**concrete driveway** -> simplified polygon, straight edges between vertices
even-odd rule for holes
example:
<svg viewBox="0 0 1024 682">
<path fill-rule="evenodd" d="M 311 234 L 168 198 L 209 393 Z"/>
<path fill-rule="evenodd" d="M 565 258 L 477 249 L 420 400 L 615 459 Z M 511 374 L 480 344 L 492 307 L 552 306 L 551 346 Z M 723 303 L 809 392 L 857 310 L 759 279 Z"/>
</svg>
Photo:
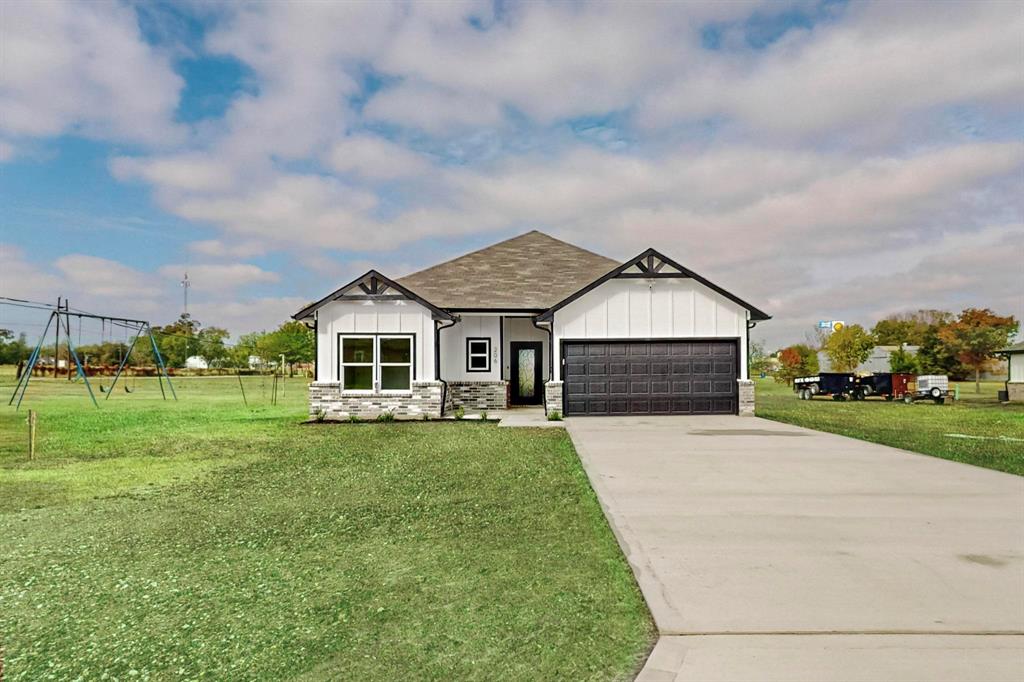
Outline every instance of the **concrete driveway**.
<svg viewBox="0 0 1024 682">
<path fill-rule="evenodd" d="M 591 480 L 638 579 L 662 636 L 640 680 L 1024 680 L 1024 478 L 760 419 L 735 417 L 571 418 L 566 424 Z"/>
</svg>

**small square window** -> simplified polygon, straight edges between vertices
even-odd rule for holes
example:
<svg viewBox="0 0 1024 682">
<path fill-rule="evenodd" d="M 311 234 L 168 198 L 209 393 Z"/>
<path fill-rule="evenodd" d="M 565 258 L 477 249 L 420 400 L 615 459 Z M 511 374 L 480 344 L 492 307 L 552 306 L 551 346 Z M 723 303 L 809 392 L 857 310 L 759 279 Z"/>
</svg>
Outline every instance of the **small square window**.
<svg viewBox="0 0 1024 682">
<path fill-rule="evenodd" d="M 469 338 L 467 341 L 467 372 L 489 372 L 491 368 L 491 338 Z"/>
</svg>

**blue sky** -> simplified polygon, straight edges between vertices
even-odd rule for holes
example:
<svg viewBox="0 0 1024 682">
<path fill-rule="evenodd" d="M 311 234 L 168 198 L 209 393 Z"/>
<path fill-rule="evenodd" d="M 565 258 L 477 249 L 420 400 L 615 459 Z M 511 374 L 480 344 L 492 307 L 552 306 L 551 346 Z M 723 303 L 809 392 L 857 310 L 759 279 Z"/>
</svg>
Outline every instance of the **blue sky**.
<svg viewBox="0 0 1024 682">
<path fill-rule="evenodd" d="M 84 4 L 7 3 L 0 11 L 5 57 L 0 86 L 0 295 L 45 301 L 68 295 L 77 307 L 168 322 L 180 312 L 179 278 L 189 270 L 195 317 L 240 332 L 274 326 L 300 306 L 371 266 L 396 276 L 529 229 L 538 229 L 623 259 L 653 245 L 775 315 L 759 334 L 771 344 L 797 340 L 820 318 L 870 323 L 880 315 L 923 307 L 990 306 L 1003 313 L 1024 314 L 1022 191 L 1024 74 L 1020 52 L 1024 15 L 1013 3 L 816 2 L 633 4 L 511 2 L 199 4 L 103 2 Z M 4 312 L 0 325 L 31 328 L 27 313 Z"/>
</svg>

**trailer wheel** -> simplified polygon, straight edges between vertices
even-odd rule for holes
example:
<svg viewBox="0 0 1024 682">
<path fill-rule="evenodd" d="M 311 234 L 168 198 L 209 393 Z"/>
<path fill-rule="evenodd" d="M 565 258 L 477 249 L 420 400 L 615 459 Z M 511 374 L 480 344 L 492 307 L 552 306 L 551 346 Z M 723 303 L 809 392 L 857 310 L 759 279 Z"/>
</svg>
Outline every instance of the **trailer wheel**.
<svg viewBox="0 0 1024 682">
<path fill-rule="evenodd" d="M 810 400 L 812 397 L 811 391 L 807 389 L 803 389 L 801 392 L 801 396 L 800 396 L 802 400 Z"/>
<path fill-rule="evenodd" d="M 941 398 L 943 392 L 938 387 L 934 387 L 930 390 L 930 394 L 933 399 Z"/>
<path fill-rule="evenodd" d="M 820 392 L 820 387 L 816 384 L 812 384 L 809 389 L 810 394 L 812 398 Z"/>
<path fill-rule="evenodd" d="M 907 394 L 903 399 L 906 404 L 913 404 L 914 400 L 913 396 L 909 394 Z"/>
</svg>

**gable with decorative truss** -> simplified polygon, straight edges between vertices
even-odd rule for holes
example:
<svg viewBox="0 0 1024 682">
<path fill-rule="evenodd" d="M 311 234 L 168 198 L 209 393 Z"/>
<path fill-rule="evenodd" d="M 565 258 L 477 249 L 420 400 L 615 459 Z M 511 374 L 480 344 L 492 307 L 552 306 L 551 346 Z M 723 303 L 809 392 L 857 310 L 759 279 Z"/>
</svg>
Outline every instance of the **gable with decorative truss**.
<svg viewBox="0 0 1024 682">
<path fill-rule="evenodd" d="M 694 280 L 750 311 L 751 319 L 755 321 L 771 319 L 767 314 L 652 248 L 625 262 L 609 272 L 547 310 L 537 317 L 542 321 L 552 319 L 554 313 L 609 280 L 619 278 L 656 279 L 661 278 L 689 278 Z"/>
<path fill-rule="evenodd" d="M 321 307 L 333 301 L 363 302 L 412 300 L 427 308 L 435 319 L 452 320 L 453 315 L 437 307 L 395 281 L 374 270 L 370 270 L 362 276 L 343 286 L 322 299 L 306 307 L 293 317 L 300 320 L 310 316 Z"/>
</svg>

